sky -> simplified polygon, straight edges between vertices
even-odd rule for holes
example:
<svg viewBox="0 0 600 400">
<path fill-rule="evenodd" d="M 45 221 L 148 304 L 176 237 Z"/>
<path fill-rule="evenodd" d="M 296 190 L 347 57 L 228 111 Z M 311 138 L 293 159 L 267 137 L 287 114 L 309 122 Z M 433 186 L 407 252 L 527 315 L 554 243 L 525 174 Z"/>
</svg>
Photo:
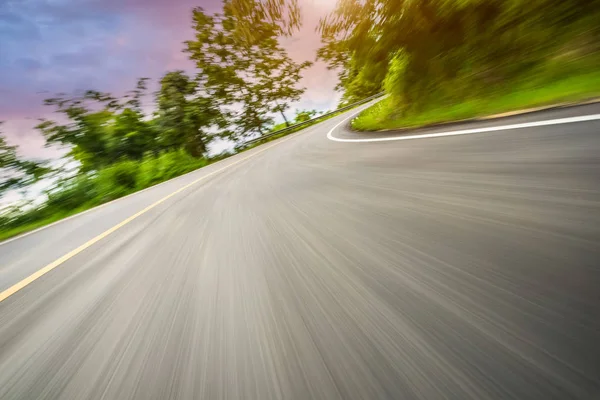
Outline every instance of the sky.
<svg viewBox="0 0 600 400">
<path fill-rule="evenodd" d="M 191 9 L 201 5 L 208 13 L 220 10 L 220 0 L 0 0 L 0 121 L 5 121 L 2 130 L 10 144 L 17 145 L 20 156 L 49 159 L 60 157 L 63 153 L 55 148 L 45 148 L 42 136 L 33 128 L 40 117 L 52 117 L 51 109 L 43 105 L 43 99 L 60 92 L 69 93 L 89 89 L 119 94 L 133 88 L 138 77 L 149 77 L 156 82 L 166 71 L 180 69 L 193 72 L 193 65 L 181 51 L 185 40 L 192 38 Z M 303 16 L 303 27 L 298 33 L 282 42 L 292 58 L 297 61 L 314 60 L 320 41 L 315 29 L 320 18 L 333 8 L 335 0 L 300 0 Z M 341 96 L 333 90 L 336 82 L 336 73 L 327 70 L 321 62 L 306 71 L 300 84 L 308 89 L 294 109 L 333 109 Z M 149 108 L 152 101 L 148 99 Z"/>
</svg>

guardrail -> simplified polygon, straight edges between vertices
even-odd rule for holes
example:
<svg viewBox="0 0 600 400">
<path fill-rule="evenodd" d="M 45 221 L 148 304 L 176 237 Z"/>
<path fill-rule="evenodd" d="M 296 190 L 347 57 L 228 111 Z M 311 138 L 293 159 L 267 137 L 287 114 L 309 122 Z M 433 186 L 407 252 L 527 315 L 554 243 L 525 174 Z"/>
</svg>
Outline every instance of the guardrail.
<svg viewBox="0 0 600 400">
<path fill-rule="evenodd" d="M 303 126 L 308 125 L 322 119 L 337 113 L 345 111 L 355 107 L 366 103 L 377 98 L 384 96 L 386 92 L 382 92 L 364 99 L 349 105 L 327 113 L 320 115 L 319 116 L 302 122 L 297 124 L 291 125 L 283 129 L 264 135 L 258 137 L 247 141 L 239 145 L 238 148 L 243 148 L 251 144 L 267 139 L 271 137 L 276 136 Z"/>
</svg>

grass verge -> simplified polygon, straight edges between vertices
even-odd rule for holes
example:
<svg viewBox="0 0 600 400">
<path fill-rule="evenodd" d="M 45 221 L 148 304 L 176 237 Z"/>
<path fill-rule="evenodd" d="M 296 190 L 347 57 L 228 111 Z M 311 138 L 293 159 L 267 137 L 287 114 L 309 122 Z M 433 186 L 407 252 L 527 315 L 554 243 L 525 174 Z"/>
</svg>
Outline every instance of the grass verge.
<svg viewBox="0 0 600 400">
<path fill-rule="evenodd" d="M 371 131 L 415 127 L 479 117 L 518 110 L 526 108 L 545 106 L 562 102 L 574 102 L 588 100 L 595 97 L 600 96 L 600 70 L 586 73 L 546 82 L 542 84 L 534 81 L 527 81 L 515 86 L 506 87 L 506 91 L 492 94 L 485 98 L 473 98 L 449 106 L 435 107 L 417 114 L 401 116 L 394 104 L 394 100 L 390 97 L 383 100 L 359 115 L 352 123 L 353 128 L 360 131 Z"/>
<path fill-rule="evenodd" d="M 84 211 L 94 206 L 88 206 L 61 213 L 54 214 L 45 218 L 41 219 L 37 221 L 18 226 L 13 227 L 6 230 L 0 231 L 0 242 L 9 239 L 18 235 L 23 234 L 53 223 L 55 222 L 79 213 Z"/>
</svg>

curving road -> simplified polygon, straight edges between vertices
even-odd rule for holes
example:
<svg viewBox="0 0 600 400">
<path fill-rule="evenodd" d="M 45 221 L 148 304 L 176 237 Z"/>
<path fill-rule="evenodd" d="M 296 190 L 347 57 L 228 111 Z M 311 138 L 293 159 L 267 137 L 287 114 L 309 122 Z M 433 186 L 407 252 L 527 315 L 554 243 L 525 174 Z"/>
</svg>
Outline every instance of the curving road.
<svg viewBox="0 0 600 400">
<path fill-rule="evenodd" d="M 374 142 L 335 142 L 326 137 L 331 129 L 333 138 L 366 138 L 345 130 L 345 114 L 285 138 L 31 234 L 0 245 L 0 293 L 45 267 L 49 270 L 0 302 L 0 399 L 478 399 L 599 399 L 600 393 L 600 120 L 504 129 L 460 136 Z M 590 105 L 408 133 L 404 135 L 459 131 L 600 114 L 600 105 Z M 368 137 L 393 137 L 397 132 Z"/>
</svg>

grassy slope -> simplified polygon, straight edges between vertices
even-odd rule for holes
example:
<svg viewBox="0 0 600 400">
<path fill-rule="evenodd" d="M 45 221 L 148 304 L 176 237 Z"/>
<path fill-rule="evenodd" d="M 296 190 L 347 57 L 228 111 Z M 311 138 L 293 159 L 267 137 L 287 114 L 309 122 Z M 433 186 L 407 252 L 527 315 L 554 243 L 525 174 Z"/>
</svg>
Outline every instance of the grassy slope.
<svg viewBox="0 0 600 400">
<path fill-rule="evenodd" d="M 477 117 L 527 108 L 548 105 L 568 101 L 581 101 L 600 96 L 600 68 L 599 70 L 573 76 L 569 76 L 553 80 L 545 79 L 541 82 L 533 80 L 514 86 L 508 86 L 505 92 L 492 94 L 487 99 L 471 99 L 449 106 L 432 109 L 419 114 L 402 117 L 397 115 L 397 109 L 393 106 L 391 98 L 387 98 L 364 112 L 352 122 L 353 129 L 368 131 L 413 127 Z"/>
</svg>

